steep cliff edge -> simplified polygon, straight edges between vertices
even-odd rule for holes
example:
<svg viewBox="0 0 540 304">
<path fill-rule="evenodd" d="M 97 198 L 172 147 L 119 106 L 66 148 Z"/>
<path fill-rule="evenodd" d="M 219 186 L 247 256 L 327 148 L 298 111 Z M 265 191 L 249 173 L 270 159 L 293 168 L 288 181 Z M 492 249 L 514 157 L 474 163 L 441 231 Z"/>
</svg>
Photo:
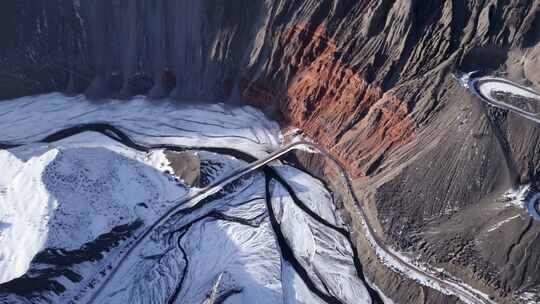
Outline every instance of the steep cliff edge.
<svg viewBox="0 0 540 304">
<path fill-rule="evenodd" d="M 454 83 L 450 76 L 452 69 L 474 70 L 478 69 L 485 73 L 506 73 L 506 77 L 535 86 L 539 85 L 539 74 L 533 71 L 539 60 L 538 2 L 516 3 L 471 3 L 468 8 L 448 2 L 440 3 L 397 2 L 386 7 L 363 8 L 353 18 L 350 14 L 333 25 L 331 19 L 320 24 L 310 21 L 311 27 L 303 26 L 276 35 L 279 44 L 288 50 L 282 64 L 291 63 L 298 68 L 287 88 L 266 90 L 282 92 L 278 99 L 285 121 L 301 128 L 311 137 L 335 153 L 359 179 L 357 188 L 360 195 L 374 205 L 372 214 L 381 224 L 382 235 L 394 246 L 438 267 L 497 298 L 497 302 L 523 302 L 522 296 L 538 294 L 538 236 L 540 225 L 529 218 L 523 210 L 515 210 L 500 202 L 503 192 L 511 188 L 511 182 L 504 168 L 504 158 L 485 116 L 483 107 Z M 506 139 L 511 158 L 521 173 L 521 183 L 536 182 L 538 133 L 535 126 L 506 113 L 490 111 L 491 117 Z M 364 20 L 381 23 L 365 26 Z"/>
<path fill-rule="evenodd" d="M 423 262 L 438 267 L 493 296 L 501 303 L 523 302 L 522 295 L 540 293 L 540 224 L 531 220 L 525 212 L 501 202 L 502 193 L 510 188 L 512 182 L 505 171 L 502 151 L 488 124 L 488 116 L 503 135 L 511 158 L 520 172 L 521 182 L 537 184 L 540 168 L 540 134 L 536 126 L 503 111 L 488 110 L 455 83 L 449 74 L 454 70 L 480 70 L 485 74 L 503 73 L 510 79 L 539 88 L 540 34 L 539 1 L 387 1 L 259 1 L 237 0 L 221 4 L 214 1 L 76 0 L 36 1 L 25 0 L 5 4 L 0 16 L 0 30 L 6 42 L 0 49 L 0 99 L 54 90 L 84 91 L 96 97 L 114 95 L 122 97 L 145 91 L 156 98 L 170 94 L 180 100 L 246 102 L 257 106 L 278 117 L 284 126 L 297 127 L 340 159 L 356 179 L 357 192 L 369 206 L 373 222 L 379 224 L 381 237 L 397 249 L 415 254 Z M 389 275 L 376 278 L 397 302 L 430 302 L 429 291 L 420 290 L 410 297 L 407 285 L 396 287 Z M 452 303 L 456 299 L 434 295 Z"/>
</svg>

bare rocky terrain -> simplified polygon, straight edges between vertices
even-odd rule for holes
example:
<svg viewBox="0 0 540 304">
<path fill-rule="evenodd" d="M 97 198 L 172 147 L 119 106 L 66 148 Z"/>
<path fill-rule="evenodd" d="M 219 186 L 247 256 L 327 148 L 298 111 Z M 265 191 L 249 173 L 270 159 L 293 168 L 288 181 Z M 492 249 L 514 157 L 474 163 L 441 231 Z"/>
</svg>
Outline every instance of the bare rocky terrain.
<svg viewBox="0 0 540 304">
<path fill-rule="evenodd" d="M 190 151 L 174 152 L 176 151 L 166 151 L 165 154 L 168 160 L 173 171 L 172 173 L 177 177 L 184 181 L 187 185 L 192 186 L 198 186 L 200 183 L 201 166 L 201 162 L 197 154 Z"/>
<path fill-rule="evenodd" d="M 172 1 L 124 0 L 75 0 L 35 1 L 25 0 L 6 3 L 0 13 L 0 98 L 4 99 L 52 91 L 85 92 L 96 98 L 107 96 L 126 97 L 136 94 L 148 94 L 155 98 L 171 95 L 179 100 L 248 103 L 263 109 L 285 127 L 296 127 L 338 157 L 354 177 L 356 193 L 367 205 L 378 232 L 389 245 L 449 274 L 492 296 L 499 303 L 525 303 L 524 295 L 540 295 L 540 224 L 528 216 L 525 210 L 513 206 L 504 201 L 503 194 L 516 184 L 532 184 L 533 188 L 540 186 L 540 133 L 537 126 L 505 111 L 488 108 L 458 85 L 451 76 L 451 72 L 479 70 L 483 75 L 499 75 L 540 90 L 540 0 L 407 1 L 297 0 Z M 361 256 L 368 277 L 397 303 L 457 303 L 457 298 L 444 295 L 397 275 L 379 263 L 372 252 Z M 312 171 L 325 173 L 325 163 L 313 157 L 298 157 Z M 360 234 L 357 239 L 359 251 L 370 251 Z M 360 228 L 354 216 L 350 214 L 351 227 Z"/>
</svg>

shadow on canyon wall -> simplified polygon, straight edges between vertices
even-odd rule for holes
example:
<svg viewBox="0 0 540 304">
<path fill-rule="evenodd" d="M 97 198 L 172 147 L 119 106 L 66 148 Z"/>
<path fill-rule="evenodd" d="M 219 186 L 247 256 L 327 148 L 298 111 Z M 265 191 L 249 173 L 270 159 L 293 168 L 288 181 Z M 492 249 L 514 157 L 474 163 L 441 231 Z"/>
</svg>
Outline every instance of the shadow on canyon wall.
<svg viewBox="0 0 540 304">
<path fill-rule="evenodd" d="M 1 99 L 56 90 L 72 94 L 85 92 L 90 98 L 123 97 L 139 94 L 148 94 L 154 98 L 162 98 L 169 95 L 177 99 L 213 101 L 228 100 L 238 83 L 241 68 L 246 66 L 256 32 L 261 27 L 257 25 L 262 3 L 250 1 L 235 1 L 235 5 L 210 1 L 153 1 L 139 0 L 133 1 L 117 0 L 61 1 L 21 1 L 8 4 L 3 8 L 0 35 L 7 43 L 0 50 Z"/>
</svg>

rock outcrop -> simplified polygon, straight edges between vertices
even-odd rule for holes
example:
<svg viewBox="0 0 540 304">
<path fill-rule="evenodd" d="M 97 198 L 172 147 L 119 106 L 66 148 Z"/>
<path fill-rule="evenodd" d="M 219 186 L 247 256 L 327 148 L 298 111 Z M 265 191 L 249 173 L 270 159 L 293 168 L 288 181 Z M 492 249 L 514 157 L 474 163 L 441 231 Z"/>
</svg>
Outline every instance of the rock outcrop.
<svg viewBox="0 0 540 304">
<path fill-rule="evenodd" d="M 77 0 L 36 1 L 25 0 L 4 4 L 0 17 L 0 28 L 4 42 L 0 50 L 0 99 L 55 90 L 86 91 L 96 97 L 115 95 L 121 98 L 145 89 L 154 99 L 170 95 L 181 101 L 208 101 L 245 102 L 259 107 L 279 118 L 283 125 L 301 128 L 312 139 L 323 145 L 345 164 L 356 180 L 357 193 L 365 200 L 382 237 L 399 250 L 413 253 L 423 262 L 442 269 L 494 297 L 500 303 L 524 302 L 523 296 L 540 294 L 540 223 L 532 221 L 525 212 L 499 201 L 500 196 L 513 185 L 504 167 L 505 155 L 513 161 L 522 182 L 538 186 L 540 167 L 540 133 L 536 127 L 508 113 L 486 108 L 456 84 L 449 73 L 455 70 L 479 70 L 486 74 L 499 74 L 534 87 L 540 87 L 540 23 L 539 0 L 508 1 L 476 0 L 466 2 L 433 0 L 364 1 L 342 0 L 303 1 L 277 0 L 256 1 L 238 0 L 219 3 L 215 1 Z M 411 297 L 408 289 L 414 282 L 397 287 L 381 278 L 384 266 L 373 267 L 375 281 L 398 302 L 417 303 L 430 302 L 422 289 Z M 493 135 L 489 119 L 504 138 L 503 148 Z M 454 303 L 454 298 L 437 295 L 438 299 Z"/>
<path fill-rule="evenodd" d="M 173 152 L 175 151 L 166 151 L 165 154 L 170 164 L 170 166 L 173 170 L 172 174 L 183 181 L 187 185 L 191 187 L 195 186 L 199 186 L 199 184 L 201 173 L 201 161 L 197 154 L 191 151 Z"/>
</svg>

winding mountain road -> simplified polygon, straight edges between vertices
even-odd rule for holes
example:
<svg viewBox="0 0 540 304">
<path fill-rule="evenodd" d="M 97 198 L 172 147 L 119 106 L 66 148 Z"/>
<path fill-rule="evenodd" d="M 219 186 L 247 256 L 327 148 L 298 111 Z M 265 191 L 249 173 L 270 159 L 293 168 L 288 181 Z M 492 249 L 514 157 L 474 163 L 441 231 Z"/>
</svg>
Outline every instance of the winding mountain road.
<svg viewBox="0 0 540 304">
<path fill-rule="evenodd" d="M 146 229 L 121 256 L 119 261 L 110 271 L 104 280 L 97 286 L 89 297 L 87 303 L 95 303 L 106 286 L 115 276 L 119 270 L 134 252 L 137 247 L 147 239 L 155 229 L 166 222 L 171 216 L 188 207 L 193 208 L 204 199 L 218 192 L 230 183 L 261 168 L 295 150 L 302 150 L 317 153 L 329 158 L 339 169 L 360 215 L 364 222 L 365 233 L 372 246 L 383 253 L 385 262 L 402 271 L 406 276 L 418 280 L 422 283 L 446 293 L 455 295 L 466 303 L 476 303 L 491 304 L 495 303 L 484 294 L 456 280 L 450 279 L 441 279 L 435 274 L 405 260 L 385 245 L 383 241 L 378 238 L 369 224 L 366 213 L 352 189 L 352 181 L 340 162 L 318 145 L 305 141 L 301 141 L 289 145 L 272 153 L 268 157 L 258 160 L 222 179 L 200 190 L 188 198 L 178 201 L 175 206 L 169 210 Z"/>
<path fill-rule="evenodd" d="M 492 94 L 496 92 L 501 92 L 508 93 L 514 96 L 528 99 L 532 99 L 540 103 L 540 94 L 527 87 L 525 87 L 502 78 L 488 77 L 482 77 L 478 78 L 471 78 L 468 82 L 468 88 L 478 97 L 489 105 L 508 110 L 524 118 L 536 123 L 540 123 L 540 113 L 535 113 L 527 111 L 510 103 L 498 100 Z"/>
<path fill-rule="evenodd" d="M 497 93 L 501 93 L 513 98 L 521 99 L 524 106 L 532 102 L 537 103 L 540 110 L 540 94 L 532 89 L 502 78 L 494 77 L 472 77 L 474 72 L 458 76 L 454 76 L 462 86 L 470 91 L 482 101 L 488 105 L 512 112 L 527 120 L 540 124 L 540 113 L 528 111 L 509 102 L 497 99 L 494 95 Z M 540 221 L 540 193 L 535 193 L 524 203 L 524 207 L 535 220 Z M 511 175 L 517 176 L 519 173 L 513 161 L 509 159 L 510 151 L 506 151 L 505 156 L 508 167 Z M 503 136 L 497 133 L 497 129 L 493 128 L 496 136 L 501 137 Z"/>
</svg>

